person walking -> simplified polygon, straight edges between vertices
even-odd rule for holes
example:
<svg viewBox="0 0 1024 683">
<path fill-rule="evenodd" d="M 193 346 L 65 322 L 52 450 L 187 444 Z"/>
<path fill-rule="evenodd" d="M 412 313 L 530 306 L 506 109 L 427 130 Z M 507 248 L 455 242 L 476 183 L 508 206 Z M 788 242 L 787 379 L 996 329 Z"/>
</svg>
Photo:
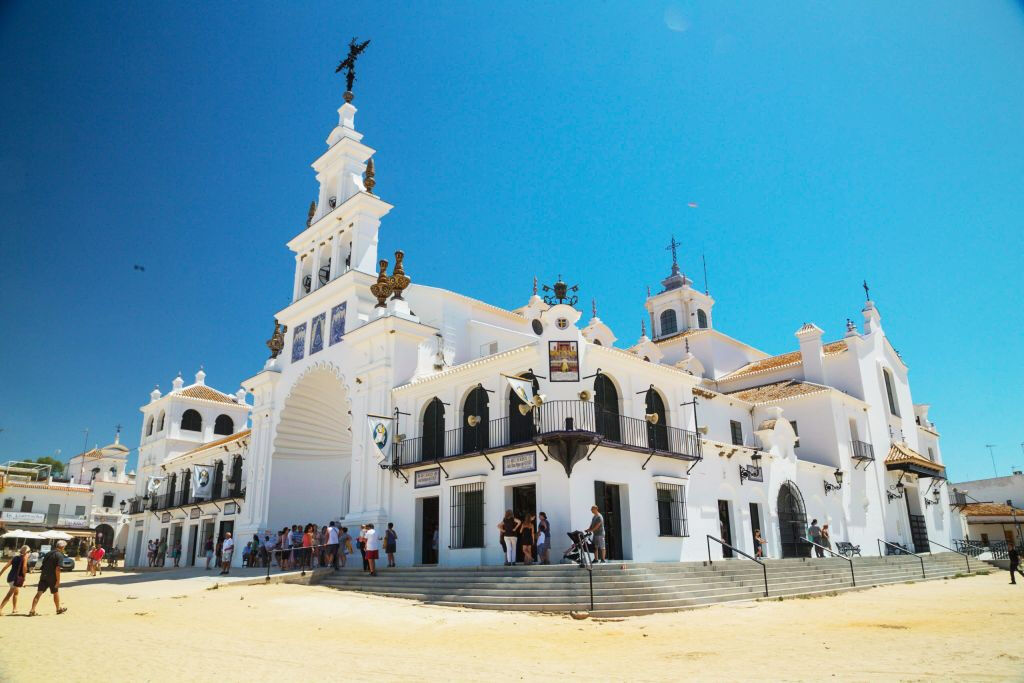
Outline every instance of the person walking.
<svg viewBox="0 0 1024 683">
<path fill-rule="evenodd" d="M 1016 573 L 1020 573 L 1024 578 L 1024 573 L 1019 569 L 1020 561 L 1020 555 L 1016 546 L 1009 544 L 1010 546 L 1008 550 L 1009 568 L 1011 584 L 1016 585 L 1015 576 Z"/>
<path fill-rule="evenodd" d="M 519 544 L 522 548 L 523 552 L 525 565 L 532 565 L 534 557 L 533 553 L 535 541 L 535 515 L 531 513 L 527 515 L 525 521 L 520 525 L 519 536 Z"/>
<path fill-rule="evenodd" d="M 550 564 L 550 550 L 551 538 L 550 525 L 546 513 L 542 511 L 539 513 L 538 532 L 537 544 L 538 558 L 541 564 Z"/>
<path fill-rule="evenodd" d="M 826 549 L 831 550 L 830 533 L 830 529 L 828 524 L 822 525 L 821 534 L 821 545 Z M 824 550 L 821 550 L 822 556 L 824 556 Z"/>
<path fill-rule="evenodd" d="M 221 547 L 221 562 L 222 570 L 219 575 L 228 575 L 231 564 L 234 546 L 234 541 L 231 532 L 226 532 Z"/>
<path fill-rule="evenodd" d="M 0 571 L 0 575 L 10 566 L 10 571 L 6 579 L 10 586 L 8 591 L 2 602 L 0 602 L 0 614 L 2 614 L 2 609 L 10 599 L 12 603 L 11 615 L 17 612 L 17 598 L 19 590 L 24 584 L 27 571 L 28 555 L 30 549 L 28 545 L 24 545 L 19 548 L 18 553 L 8 561 Z"/>
<path fill-rule="evenodd" d="M 755 549 L 755 556 L 759 558 L 765 557 L 765 541 L 761 535 L 760 529 L 755 529 L 753 537 Z"/>
<path fill-rule="evenodd" d="M 812 519 L 811 524 L 808 529 L 808 537 L 811 542 L 818 545 L 821 545 L 821 530 L 818 524 L 818 519 Z M 823 552 L 820 547 L 814 546 L 815 555 L 820 558 L 824 556 Z"/>
<path fill-rule="evenodd" d="M 504 517 L 498 526 L 502 534 L 505 550 L 505 566 L 514 566 L 516 561 L 516 550 L 518 539 L 518 534 L 522 521 L 515 517 L 512 510 L 508 509 L 505 513 Z"/>
<path fill-rule="evenodd" d="M 394 524 L 389 521 L 385 535 L 385 551 L 387 555 L 388 562 L 387 567 L 396 567 L 394 556 L 397 550 L 397 542 L 398 536 L 394 529 Z"/>
<path fill-rule="evenodd" d="M 204 552 L 206 560 L 206 565 L 205 569 L 208 570 L 210 569 L 214 558 L 214 542 L 212 538 L 208 538 L 204 545 Z"/>
<path fill-rule="evenodd" d="M 592 533 L 592 540 L 594 547 L 595 561 L 601 563 L 606 563 L 606 551 L 605 528 L 604 519 L 597 506 L 595 505 L 591 507 L 592 517 L 591 526 L 586 530 Z"/>
<path fill-rule="evenodd" d="M 367 528 L 365 533 L 366 559 L 368 566 L 370 576 L 377 576 L 375 569 L 375 563 L 378 558 L 380 541 L 373 524 L 366 524 Z"/>
<path fill-rule="evenodd" d="M 36 608 L 39 600 L 45 591 L 49 590 L 53 598 L 57 615 L 67 612 L 67 608 L 60 605 L 59 591 L 61 572 L 61 566 L 65 556 L 63 552 L 67 544 L 65 540 L 58 540 L 55 548 L 45 555 L 42 561 L 37 591 L 32 603 L 29 616 L 37 616 Z"/>
</svg>

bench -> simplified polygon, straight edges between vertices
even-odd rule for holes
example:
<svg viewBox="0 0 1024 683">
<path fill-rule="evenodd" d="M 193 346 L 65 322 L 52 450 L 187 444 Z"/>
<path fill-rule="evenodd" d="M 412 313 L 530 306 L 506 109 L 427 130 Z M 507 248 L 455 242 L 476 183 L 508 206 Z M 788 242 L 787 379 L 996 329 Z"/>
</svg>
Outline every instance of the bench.
<svg viewBox="0 0 1024 683">
<path fill-rule="evenodd" d="M 837 552 L 844 557 L 861 556 L 861 553 L 859 545 L 854 545 L 848 542 L 837 542 L 836 544 Z"/>
</svg>

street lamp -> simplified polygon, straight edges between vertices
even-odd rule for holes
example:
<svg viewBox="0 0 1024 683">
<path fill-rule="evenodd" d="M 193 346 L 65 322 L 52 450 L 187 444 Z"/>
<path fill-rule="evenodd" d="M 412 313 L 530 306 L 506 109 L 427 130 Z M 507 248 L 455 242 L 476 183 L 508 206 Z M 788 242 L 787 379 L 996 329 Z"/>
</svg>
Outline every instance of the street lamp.
<svg viewBox="0 0 1024 683">
<path fill-rule="evenodd" d="M 755 450 L 751 456 L 752 465 L 739 465 L 739 469 L 740 483 L 747 479 L 760 479 L 762 472 L 760 462 L 762 457 L 760 451 Z"/>
<path fill-rule="evenodd" d="M 121 500 L 119 504 L 120 511 L 123 515 L 125 512 L 126 504 L 126 500 Z"/>
<path fill-rule="evenodd" d="M 940 492 L 937 488 L 932 491 L 933 494 L 931 498 L 926 497 L 924 500 L 926 507 L 940 503 Z"/>
<path fill-rule="evenodd" d="M 823 482 L 826 496 L 829 492 L 841 490 L 843 481 L 844 474 L 841 469 L 837 469 L 834 473 L 836 484 L 833 485 L 826 481 Z"/>
<path fill-rule="evenodd" d="M 893 489 L 898 492 L 894 494 L 890 491 L 886 492 L 887 497 L 890 502 L 896 499 L 900 499 L 904 497 L 904 493 L 905 487 L 901 480 L 894 485 L 889 488 Z"/>
</svg>

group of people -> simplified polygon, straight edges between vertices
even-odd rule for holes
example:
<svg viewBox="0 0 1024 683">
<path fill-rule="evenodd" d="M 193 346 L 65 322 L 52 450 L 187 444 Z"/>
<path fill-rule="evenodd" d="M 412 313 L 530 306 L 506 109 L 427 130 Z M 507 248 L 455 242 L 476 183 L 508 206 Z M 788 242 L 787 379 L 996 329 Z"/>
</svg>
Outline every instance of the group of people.
<svg viewBox="0 0 1024 683">
<path fill-rule="evenodd" d="M 40 576 L 34 598 L 28 616 L 37 616 L 36 607 L 42 595 L 47 591 L 51 593 L 58 616 L 66 612 L 67 608 L 61 606 L 59 592 L 62 564 L 65 557 L 64 552 L 67 542 L 59 539 L 54 546 L 42 559 L 39 571 Z M 10 588 L 0 604 L 0 614 L 9 601 L 13 604 L 11 614 L 17 613 L 17 602 L 19 590 L 23 587 L 28 573 L 29 554 L 30 550 L 29 545 L 22 545 L 15 556 L 10 559 L 0 570 L 0 575 L 9 568 L 7 579 Z"/>
<path fill-rule="evenodd" d="M 519 519 L 510 508 L 497 526 L 500 532 L 499 541 L 505 557 L 505 567 L 517 564 L 517 548 L 522 551 L 524 565 L 532 565 L 535 561 L 541 564 L 550 564 L 550 523 L 545 512 L 540 512 L 539 516 L 532 513 L 525 515 L 525 519 Z"/>
<path fill-rule="evenodd" d="M 180 542 L 169 545 L 166 538 L 150 540 L 147 545 L 147 562 L 149 567 L 161 567 L 165 566 L 168 553 L 168 549 L 170 549 L 170 555 L 172 559 L 174 567 L 179 567 L 182 550 Z"/>
</svg>

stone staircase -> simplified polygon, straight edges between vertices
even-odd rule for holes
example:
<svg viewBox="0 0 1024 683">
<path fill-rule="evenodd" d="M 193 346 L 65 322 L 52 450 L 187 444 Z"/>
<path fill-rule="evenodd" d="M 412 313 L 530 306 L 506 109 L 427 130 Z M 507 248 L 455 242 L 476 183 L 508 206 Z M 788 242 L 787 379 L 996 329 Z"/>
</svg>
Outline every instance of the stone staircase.
<svg viewBox="0 0 1024 683">
<path fill-rule="evenodd" d="M 320 576 L 318 582 L 334 588 L 423 601 L 430 604 L 486 609 L 555 612 L 585 611 L 596 617 L 617 617 L 678 610 L 723 602 L 764 598 L 764 575 L 761 566 L 744 558 L 706 562 L 661 563 L 610 563 L 593 567 L 594 607 L 591 611 L 588 572 L 573 565 L 446 568 L 424 567 L 382 569 L 372 578 L 355 569 Z M 766 560 L 769 597 L 811 596 L 852 589 L 850 563 L 839 558 Z M 943 578 L 967 573 L 964 557 L 954 553 L 924 555 L 925 577 L 917 557 L 903 556 L 854 558 L 853 564 L 857 587 Z M 982 562 L 971 562 L 971 573 L 989 568 Z"/>
</svg>

